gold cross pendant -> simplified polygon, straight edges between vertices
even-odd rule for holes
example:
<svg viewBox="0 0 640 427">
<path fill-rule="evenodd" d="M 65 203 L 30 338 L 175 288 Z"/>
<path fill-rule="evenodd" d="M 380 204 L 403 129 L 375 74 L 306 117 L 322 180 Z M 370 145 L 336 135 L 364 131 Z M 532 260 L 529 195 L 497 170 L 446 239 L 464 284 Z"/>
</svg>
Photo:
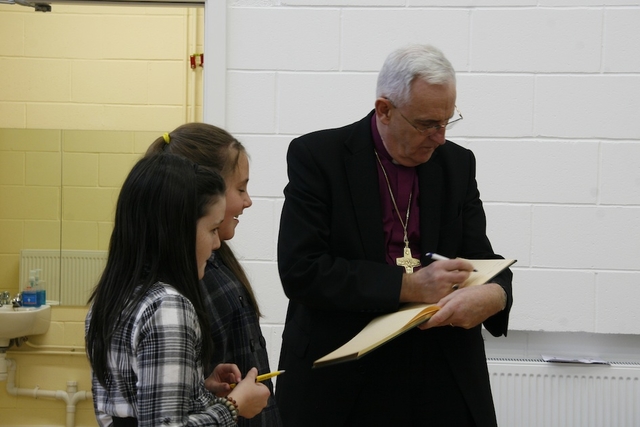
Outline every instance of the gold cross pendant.
<svg viewBox="0 0 640 427">
<path fill-rule="evenodd" d="M 410 274 L 413 273 L 413 269 L 421 265 L 420 261 L 417 259 L 412 257 L 411 251 L 409 247 L 404 247 L 404 256 L 396 259 L 396 264 L 405 268 L 406 273 Z"/>
</svg>

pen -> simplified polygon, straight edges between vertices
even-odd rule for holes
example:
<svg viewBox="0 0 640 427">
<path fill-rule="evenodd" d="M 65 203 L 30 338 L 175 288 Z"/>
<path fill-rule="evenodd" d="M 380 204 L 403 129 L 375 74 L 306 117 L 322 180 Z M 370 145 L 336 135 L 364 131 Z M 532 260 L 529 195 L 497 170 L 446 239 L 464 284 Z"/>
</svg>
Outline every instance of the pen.
<svg viewBox="0 0 640 427">
<path fill-rule="evenodd" d="M 436 260 L 448 260 L 451 258 L 448 258 L 439 254 L 431 252 L 427 253 L 426 252 L 425 256 L 431 259 Z M 477 268 L 476 270 L 474 267 L 473 272 L 477 272 Z"/>
<path fill-rule="evenodd" d="M 279 370 L 281 371 L 276 371 L 265 374 L 259 375 L 256 378 L 256 382 L 260 382 L 271 378 L 279 375 L 285 372 L 285 370 Z M 230 386 L 233 389 L 237 384 L 235 383 L 231 383 Z"/>
</svg>

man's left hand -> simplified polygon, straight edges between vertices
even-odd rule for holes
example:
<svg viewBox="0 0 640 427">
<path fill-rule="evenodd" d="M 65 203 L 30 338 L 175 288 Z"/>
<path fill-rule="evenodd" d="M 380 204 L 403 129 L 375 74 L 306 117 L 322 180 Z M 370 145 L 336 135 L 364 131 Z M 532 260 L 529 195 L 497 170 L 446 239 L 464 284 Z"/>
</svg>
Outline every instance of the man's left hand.
<svg viewBox="0 0 640 427">
<path fill-rule="evenodd" d="M 443 298 L 436 304 L 440 309 L 427 321 L 418 326 L 421 330 L 442 326 L 453 326 L 468 329 L 472 328 L 480 324 L 493 315 L 501 311 L 505 308 L 505 292 L 503 288 L 496 283 L 489 283 L 484 285 L 461 288 L 452 292 Z"/>
</svg>

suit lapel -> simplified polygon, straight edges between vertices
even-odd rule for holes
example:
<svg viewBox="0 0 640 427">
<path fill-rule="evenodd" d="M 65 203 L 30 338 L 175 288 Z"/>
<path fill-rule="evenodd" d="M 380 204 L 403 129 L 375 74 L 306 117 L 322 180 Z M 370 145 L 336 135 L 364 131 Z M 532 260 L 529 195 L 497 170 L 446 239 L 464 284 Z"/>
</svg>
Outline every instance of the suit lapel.
<svg viewBox="0 0 640 427">
<path fill-rule="evenodd" d="M 427 252 L 436 250 L 438 243 L 441 218 L 440 204 L 442 199 L 443 183 L 443 172 L 440 164 L 435 161 L 437 151 L 432 158 L 426 163 L 418 167 L 418 171 L 420 192 L 420 227 L 422 256 Z"/>
<path fill-rule="evenodd" d="M 385 262 L 384 236 L 382 229 L 382 217 L 381 204 L 378 185 L 378 179 L 373 148 L 373 141 L 370 126 L 372 113 L 357 124 L 351 137 L 344 143 L 347 151 L 344 162 L 347 178 L 347 183 L 356 217 L 356 228 L 363 246 L 362 249 L 367 260 Z"/>
</svg>

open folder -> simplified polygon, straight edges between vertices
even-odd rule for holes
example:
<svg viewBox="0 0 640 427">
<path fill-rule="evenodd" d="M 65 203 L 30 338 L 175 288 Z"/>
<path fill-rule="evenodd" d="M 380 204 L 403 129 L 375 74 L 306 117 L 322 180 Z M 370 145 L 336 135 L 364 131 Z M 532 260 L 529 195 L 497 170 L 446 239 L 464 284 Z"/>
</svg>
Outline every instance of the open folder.
<svg viewBox="0 0 640 427">
<path fill-rule="evenodd" d="M 313 367 L 320 367 L 358 359 L 376 348 L 429 319 L 440 308 L 434 304 L 416 303 L 404 304 L 397 312 L 385 314 L 375 318 L 359 333 L 352 339 L 336 350 L 315 361 Z M 476 271 L 472 272 L 466 281 L 460 284 L 460 288 L 488 283 L 491 279 L 516 262 L 516 260 L 492 259 L 484 259 L 480 260 L 469 260 Z"/>
</svg>

